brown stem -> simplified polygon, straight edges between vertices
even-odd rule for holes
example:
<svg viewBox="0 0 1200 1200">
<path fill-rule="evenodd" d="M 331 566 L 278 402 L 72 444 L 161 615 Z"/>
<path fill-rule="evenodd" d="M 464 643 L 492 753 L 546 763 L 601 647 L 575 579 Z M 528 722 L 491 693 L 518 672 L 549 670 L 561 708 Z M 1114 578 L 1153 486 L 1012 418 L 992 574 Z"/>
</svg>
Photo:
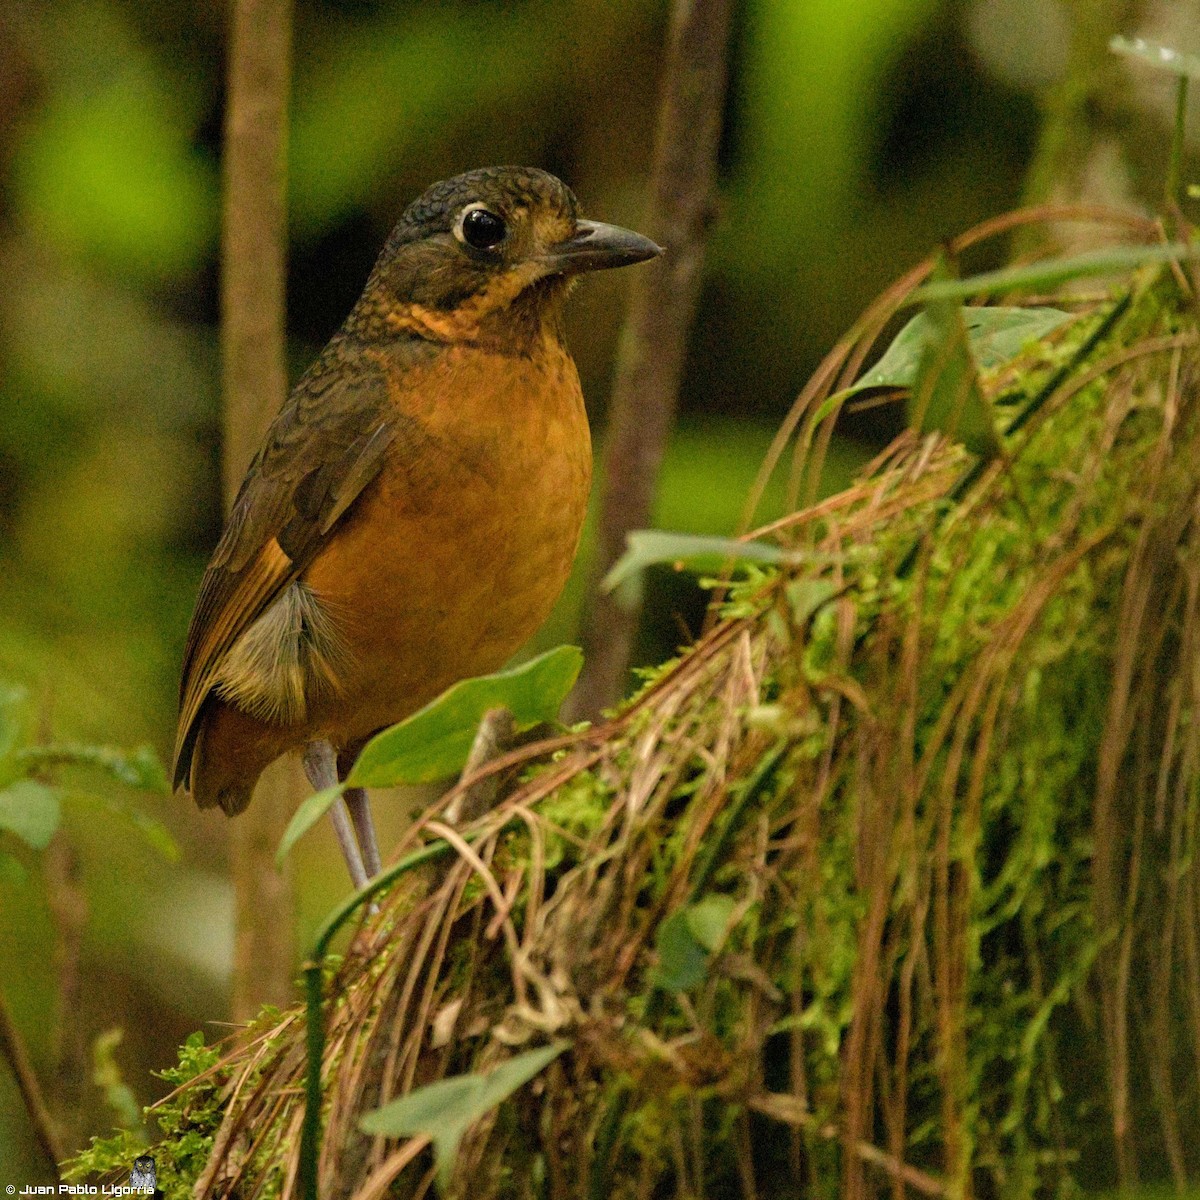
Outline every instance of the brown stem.
<svg viewBox="0 0 1200 1200">
<path fill-rule="evenodd" d="M 225 141 L 222 263 L 222 341 L 224 380 L 224 493 L 228 506 L 255 451 L 286 395 L 284 284 L 286 255 L 285 156 L 291 39 L 291 0 L 236 0 L 233 5 Z M 293 773 L 287 764 L 267 773 L 249 810 L 230 828 L 236 913 L 233 1014 L 237 1021 L 251 1018 L 263 1003 L 285 1003 L 289 997 L 293 963 L 293 903 L 289 877 L 278 874 L 273 855 L 294 803 Z"/>
<path fill-rule="evenodd" d="M 916 1167 L 898 1160 L 869 1142 L 857 1140 L 847 1148 L 851 1156 L 882 1171 L 891 1178 L 898 1180 L 922 1195 L 936 1198 L 945 1197 L 950 1193 L 945 1183 Z M 768 1117 L 797 1128 L 810 1129 L 824 1140 L 841 1140 L 844 1134 L 835 1123 L 822 1123 L 790 1094 L 767 1093 L 752 1097 L 747 1102 L 747 1107 Z"/>
<path fill-rule="evenodd" d="M 47 1107 L 21 1035 L 13 1020 L 2 991 L 0 994 L 0 1051 L 11 1067 L 31 1122 L 35 1138 L 58 1179 L 58 1164 L 63 1155 L 54 1123 Z"/>
<path fill-rule="evenodd" d="M 89 1079 L 90 1056 L 86 1028 L 81 1018 L 82 984 L 81 967 L 83 940 L 88 911 L 87 895 L 82 883 L 79 853 L 60 828 L 47 849 L 44 865 L 48 901 L 55 932 L 55 961 L 57 981 L 57 1015 L 54 1039 L 55 1076 L 52 1091 L 64 1146 L 73 1148 L 84 1142 L 84 1107 Z"/>
<path fill-rule="evenodd" d="M 601 475 L 602 489 L 596 552 L 582 627 L 586 666 L 572 700 L 573 715 L 592 717 L 621 698 L 639 611 L 620 606 L 613 596 L 599 592 L 599 582 L 624 550 L 628 532 L 648 525 L 660 467 L 674 419 L 686 344 L 698 294 L 706 231 L 712 215 L 716 161 L 725 88 L 731 0 L 674 0 L 651 176 L 651 203 L 646 232 L 667 249 L 664 256 L 637 272 L 619 354 Z"/>
</svg>

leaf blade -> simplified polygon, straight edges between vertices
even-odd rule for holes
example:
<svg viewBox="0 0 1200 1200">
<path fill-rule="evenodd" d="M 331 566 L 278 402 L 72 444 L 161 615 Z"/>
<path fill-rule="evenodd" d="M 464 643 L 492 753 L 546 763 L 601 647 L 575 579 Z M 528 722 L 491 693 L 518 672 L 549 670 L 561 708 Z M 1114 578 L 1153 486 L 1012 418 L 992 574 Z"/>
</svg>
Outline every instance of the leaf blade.
<svg viewBox="0 0 1200 1200">
<path fill-rule="evenodd" d="M 60 766 L 96 768 L 124 785 L 141 790 L 165 793 L 168 789 L 165 770 L 152 747 L 143 744 L 130 752 L 115 746 L 69 742 L 26 747 L 18 753 L 17 760 L 24 767 Z"/>
<path fill-rule="evenodd" d="M 348 786 L 372 787 L 434 782 L 450 777 L 465 764 L 479 724 L 487 710 L 507 707 L 518 730 L 555 718 L 582 665 L 582 652 L 576 647 L 562 645 L 512 669 L 459 682 L 415 714 L 375 736 L 361 752 L 346 781 Z"/>
<path fill-rule="evenodd" d="M 44 850 L 52 838 L 61 818 L 61 806 L 57 790 L 33 779 L 18 779 L 0 791 L 0 829 L 7 830 L 34 850 Z"/>
<path fill-rule="evenodd" d="M 655 937 L 655 948 L 660 962 L 650 971 L 650 981 L 663 990 L 675 992 L 687 992 L 700 985 L 706 977 L 709 958 L 709 953 L 690 928 L 687 908 L 681 908 L 668 915 L 659 925 Z"/>
<path fill-rule="evenodd" d="M 557 1042 L 517 1055 L 485 1073 L 476 1073 L 440 1080 L 413 1091 L 362 1117 L 358 1126 L 366 1133 L 380 1136 L 403 1137 L 424 1134 L 431 1138 L 437 1164 L 439 1187 L 444 1191 L 449 1184 L 460 1141 L 471 1125 L 536 1076 L 568 1048 L 568 1041 Z"/>
<path fill-rule="evenodd" d="M 910 426 L 921 432 L 937 431 L 963 444 L 974 453 L 985 459 L 995 458 L 1002 452 L 991 407 L 980 386 L 979 371 L 968 337 L 962 307 L 956 301 L 932 301 L 925 310 L 927 333 L 922 346 L 916 375 L 906 403 Z"/>
<path fill-rule="evenodd" d="M 1194 80 L 1200 80 L 1200 56 L 1179 51 L 1173 48 L 1138 37 L 1130 38 L 1120 35 L 1114 35 L 1109 42 L 1110 51 L 1122 56 L 1136 58 L 1157 70 Z"/>
<path fill-rule="evenodd" d="M 1028 342 L 1040 340 L 1075 317 L 1072 313 L 1050 307 L 994 306 L 964 308 L 962 317 L 968 343 L 980 368 L 989 370 L 1015 360 Z M 862 392 L 910 388 L 914 386 L 927 345 L 937 332 L 934 321 L 926 310 L 909 319 L 875 365 L 853 384 L 825 401 L 830 410 Z"/>
<path fill-rule="evenodd" d="M 1029 265 L 1001 268 L 965 278 L 932 280 L 908 295 L 903 303 L 907 306 L 923 305 L 936 300 L 962 300 L 982 294 L 1001 294 L 1024 288 L 1047 288 L 1075 279 L 1125 273 L 1143 267 L 1194 258 L 1200 251 L 1181 242 L 1165 245 L 1145 245 L 1117 246 L 1070 256 L 1049 259 Z"/>
<path fill-rule="evenodd" d="M 689 931 L 710 955 L 716 953 L 725 939 L 736 904 L 732 897 L 719 893 L 709 893 L 684 910 Z"/>
<path fill-rule="evenodd" d="M 666 563 L 684 563 L 696 569 L 719 569 L 730 562 L 743 561 L 774 564 L 790 561 L 795 557 L 781 547 L 762 541 L 740 541 L 736 539 L 649 529 L 631 532 L 627 537 L 627 550 L 606 575 L 600 586 L 607 591 L 612 591 L 650 566 Z"/>
</svg>

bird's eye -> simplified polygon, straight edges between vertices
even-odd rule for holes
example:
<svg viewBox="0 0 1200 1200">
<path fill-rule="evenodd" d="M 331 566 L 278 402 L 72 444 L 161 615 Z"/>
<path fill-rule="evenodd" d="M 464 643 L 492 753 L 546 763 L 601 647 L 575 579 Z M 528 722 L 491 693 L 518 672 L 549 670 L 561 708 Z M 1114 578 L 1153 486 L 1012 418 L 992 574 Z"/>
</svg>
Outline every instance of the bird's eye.
<svg viewBox="0 0 1200 1200">
<path fill-rule="evenodd" d="M 463 215 L 460 228 L 462 240 L 471 247 L 482 250 L 493 248 L 503 240 L 507 232 L 505 220 L 485 207 L 470 209 Z"/>
</svg>

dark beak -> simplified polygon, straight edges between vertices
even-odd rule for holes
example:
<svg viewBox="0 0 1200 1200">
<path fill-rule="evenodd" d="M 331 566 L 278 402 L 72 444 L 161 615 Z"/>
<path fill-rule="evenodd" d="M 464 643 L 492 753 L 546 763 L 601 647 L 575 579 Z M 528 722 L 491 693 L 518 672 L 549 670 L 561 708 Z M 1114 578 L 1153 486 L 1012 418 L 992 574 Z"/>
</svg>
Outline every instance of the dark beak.
<svg viewBox="0 0 1200 1200">
<path fill-rule="evenodd" d="M 570 274 L 629 265 L 647 260 L 663 253 L 663 248 L 644 236 L 614 225 L 587 220 L 579 220 L 573 237 L 552 247 L 544 259 L 548 273 Z"/>
</svg>

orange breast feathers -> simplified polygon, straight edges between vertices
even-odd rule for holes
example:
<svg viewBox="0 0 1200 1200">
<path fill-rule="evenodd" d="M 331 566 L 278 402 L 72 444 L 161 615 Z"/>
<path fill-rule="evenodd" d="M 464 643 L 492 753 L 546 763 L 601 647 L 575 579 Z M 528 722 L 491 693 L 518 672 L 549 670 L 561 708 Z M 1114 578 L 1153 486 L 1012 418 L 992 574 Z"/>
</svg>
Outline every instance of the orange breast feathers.
<svg viewBox="0 0 1200 1200">
<path fill-rule="evenodd" d="M 531 357 L 509 357 L 466 346 L 448 347 L 429 367 L 406 371 L 394 386 L 392 400 L 421 432 L 419 448 L 400 434 L 393 443 L 378 481 L 359 498 L 302 578 L 332 620 L 347 662 L 337 688 L 318 698 L 309 718 L 343 745 L 405 716 L 458 679 L 498 668 L 544 621 L 570 573 L 586 511 L 592 463 L 588 425 L 574 363 L 556 339 L 549 340 Z"/>
</svg>

